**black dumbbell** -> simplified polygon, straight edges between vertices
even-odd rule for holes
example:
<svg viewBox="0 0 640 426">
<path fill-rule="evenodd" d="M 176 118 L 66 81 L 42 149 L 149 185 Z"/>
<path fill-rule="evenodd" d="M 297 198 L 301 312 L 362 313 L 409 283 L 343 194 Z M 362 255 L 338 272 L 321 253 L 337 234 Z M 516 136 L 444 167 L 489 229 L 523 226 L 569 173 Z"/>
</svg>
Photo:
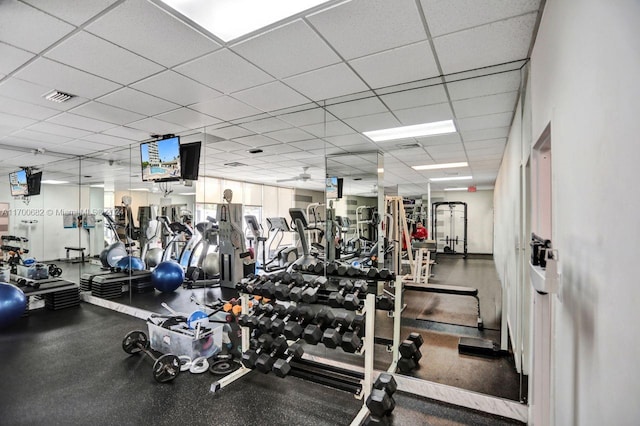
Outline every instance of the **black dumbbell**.
<svg viewBox="0 0 640 426">
<path fill-rule="evenodd" d="M 318 276 L 311 282 L 309 286 L 303 290 L 301 294 L 301 298 L 302 302 L 307 303 L 315 303 L 318 299 L 318 290 L 325 289 L 328 281 L 326 277 L 322 276 Z"/>
<path fill-rule="evenodd" d="M 389 269 L 385 268 L 381 269 L 380 268 L 378 275 L 381 280 L 387 280 L 392 279 L 393 275 Z"/>
<path fill-rule="evenodd" d="M 304 352 L 302 345 L 298 344 L 293 344 L 286 350 L 287 358 L 285 359 L 277 359 L 273 365 L 272 370 L 277 376 L 282 378 L 288 375 L 291 370 L 290 362 L 294 359 L 298 359 L 303 356 Z"/>
<path fill-rule="evenodd" d="M 254 315 L 243 314 L 238 317 L 238 322 L 240 326 L 244 327 L 248 327 L 254 329 L 258 327 L 259 321 L 263 316 L 268 315 L 272 313 L 274 309 L 273 305 L 269 304 L 265 304 L 261 305 L 254 306 Z"/>
<path fill-rule="evenodd" d="M 291 305 L 287 307 L 285 311 L 280 318 L 274 319 L 271 324 L 271 333 L 275 335 L 279 335 L 283 333 L 286 325 L 289 320 L 298 316 L 298 310 L 296 306 Z"/>
<path fill-rule="evenodd" d="M 315 316 L 312 310 L 309 306 L 297 306 L 297 317 L 295 321 L 288 321 L 285 326 L 283 332 L 285 337 L 289 340 L 295 340 L 299 338 L 302 334 L 305 326 L 313 320 Z"/>
<path fill-rule="evenodd" d="M 379 277 L 379 272 L 377 268 L 373 267 L 370 267 L 366 273 L 367 278 L 371 279 L 375 279 Z"/>
<path fill-rule="evenodd" d="M 284 354 L 288 347 L 286 339 L 284 336 L 279 336 L 275 338 L 270 347 L 270 353 L 262 352 L 258 357 L 255 363 L 255 368 L 265 374 L 267 374 L 271 371 L 274 364 L 277 356 Z"/>
<path fill-rule="evenodd" d="M 154 362 L 152 370 L 153 376 L 155 380 L 162 383 L 170 381 L 176 378 L 180 372 L 180 359 L 176 356 L 171 354 L 167 354 L 157 357 L 149 350 L 150 342 L 146 334 L 142 331 L 135 330 L 128 333 L 123 340 L 122 345 L 124 351 L 129 354 L 141 352 L 149 356 Z"/>
<path fill-rule="evenodd" d="M 374 383 L 372 391 L 366 402 L 367 407 L 373 416 L 380 418 L 391 414 L 396 405 L 393 396 L 397 389 L 397 384 L 393 376 L 388 373 L 381 373 Z"/>
<path fill-rule="evenodd" d="M 368 285 L 366 281 L 362 280 L 359 280 L 354 283 L 354 292 L 346 295 L 344 300 L 343 307 L 349 310 L 358 310 L 361 302 L 358 296 L 364 293 L 365 294 L 367 293 Z"/>
<path fill-rule="evenodd" d="M 237 288 L 247 293 L 253 294 L 253 290 L 257 284 L 268 280 L 268 275 L 258 275 L 250 274 L 245 278 L 241 279 L 240 283 L 236 285 Z"/>
<path fill-rule="evenodd" d="M 313 281 L 307 282 L 306 285 L 299 287 L 292 288 L 289 294 L 289 298 L 293 301 L 298 302 L 302 301 L 306 301 L 306 303 L 310 303 L 315 302 L 314 297 L 317 291 L 307 291 L 308 289 L 312 289 L 318 286 L 322 285 L 322 286 L 326 285 L 326 281 L 327 281 L 325 277 L 316 277 Z"/>
<path fill-rule="evenodd" d="M 335 275 L 337 272 L 338 268 L 338 264 L 336 262 L 332 262 L 327 264 L 326 265 L 326 274 L 329 275 Z"/>
<path fill-rule="evenodd" d="M 350 277 L 356 277 L 361 275 L 362 270 L 353 266 L 349 266 L 346 272 L 346 275 Z"/>
<path fill-rule="evenodd" d="M 356 315 L 352 321 L 351 320 L 350 330 L 344 333 L 342 337 L 341 346 L 344 351 L 350 353 L 354 353 L 358 351 L 362 345 L 361 338 L 363 334 L 365 325 L 365 315 Z"/>
<path fill-rule="evenodd" d="M 418 368 L 420 360 L 422 356 L 421 352 L 419 349 L 423 343 L 423 337 L 418 333 L 410 333 L 410 336 L 399 345 L 399 351 L 401 356 L 398 362 L 398 369 L 404 373 L 408 373 Z"/>
<path fill-rule="evenodd" d="M 324 272 L 325 266 L 324 262 L 319 262 L 315 264 L 313 268 L 313 272 L 316 274 L 321 274 Z"/>
<path fill-rule="evenodd" d="M 278 300 L 288 300 L 290 297 L 290 291 L 296 287 L 304 285 L 305 280 L 301 273 L 295 273 L 290 275 L 290 279 L 286 280 L 283 279 L 280 283 L 275 285 L 274 293 L 271 296 L 272 299 L 274 297 Z"/>
<path fill-rule="evenodd" d="M 340 276 L 347 276 L 348 266 L 341 264 L 337 266 L 337 269 L 336 274 Z"/>
<path fill-rule="evenodd" d="M 345 299 L 344 294 L 350 292 L 353 288 L 353 282 L 349 280 L 343 279 L 339 281 L 339 291 L 333 292 L 329 295 L 328 303 L 330 307 L 337 308 L 343 305 Z"/>
<path fill-rule="evenodd" d="M 273 337 L 265 333 L 259 336 L 258 340 L 252 342 L 252 348 L 243 353 L 241 363 L 247 368 L 253 369 L 261 353 L 270 349 L 271 345 L 274 341 Z"/>
<path fill-rule="evenodd" d="M 344 329 L 348 327 L 351 321 L 346 313 L 341 313 L 336 316 L 331 328 L 327 328 L 324 332 L 322 338 L 322 342 L 327 348 L 334 349 L 341 345 L 342 337 L 341 333 L 342 333 Z"/>
<path fill-rule="evenodd" d="M 304 330 L 302 335 L 305 341 L 310 344 L 315 345 L 322 339 L 324 330 L 333 323 L 335 317 L 332 311 L 328 309 L 322 309 L 317 315 L 314 320 L 315 324 L 311 324 L 307 325 Z"/>
<path fill-rule="evenodd" d="M 273 320 L 277 318 L 286 316 L 287 309 L 284 305 L 280 304 L 276 304 L 273 308 L 270 317 L 268 314 L 262 315 L 258 322 L 258 327 L 261 332 L 266 333 L 270 331 Z"/>
<path fill-rule="evenodd" d="M 376 309 L 388 311 L 392 311 L 395 307 L 395 303 L 393 299 L 386 295 L 380 295 L 376 297 Z"/>
</svg>

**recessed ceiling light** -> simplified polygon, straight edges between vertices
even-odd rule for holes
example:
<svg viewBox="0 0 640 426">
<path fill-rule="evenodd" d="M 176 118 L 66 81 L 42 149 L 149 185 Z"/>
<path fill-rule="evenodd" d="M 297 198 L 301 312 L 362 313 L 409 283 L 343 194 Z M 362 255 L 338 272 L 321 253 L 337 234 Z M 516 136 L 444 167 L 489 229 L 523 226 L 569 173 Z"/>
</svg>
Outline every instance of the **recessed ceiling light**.
<svg viewBox="0 0 640 426">
<path fill-rule="evenodd" d="M 88 186 L 91 186 L 89 187 L 96 188 L 104 188 L 105 185 L 103 184 L 93 184 Z"/>
<path fill-rule="evenodd" d="M 228 42 L 282 20 L 310 9 L 327 2 L 327 0 L 280 0 L 275 2 L 262 0 L 162 0 L 162 2 L 224 41 Z"/>
<path fill-rule="evenodd" d="M 436 182 L 439 181 L 445 181 L 464 180 L 471 180 L 472 178 L 472 176 L 458 176 L 454 177 L 450 177 L 434 178 L 430 178 L 430 181 Z"/>
<path fill-rule="evenodd" d="M 378 168 L 377 171 L 377 173 L 382 173 L 384 172 L 384 168 Z"/>
<path fill-rule="evenodd" d="M 147 192 L 150 190 L 147 188 L 130 188 L 129 191 Z"/>
<path fill-rule="evenodd" d="M 413 166 L 411 167 L 415 170 L 430 170 L 450 168 L 463 167 L 467 167 L 469 163 L 465 162 L 460 162 L 456 163 L 450 163 L 438 164 L 426 165 Z"/>
<path fill-rule="evenodd" d="M 187 192 L 183 193 L 175 194 L 177 195 L 182 195 L 187 196 L 196 195 L 196 193 L 194 192 Z"/>
<path fill-rule="evenodd" d="M 444 191 L 468 191 L 468 188 L 466 187 L 453 187 L 449 188 L 444 188 Z"/>
<path fill-rule="evenodd" d="M 455 126 L 452 120 L 441 121 L 400 127 L 371 131 L 363 132 L 363 134 L 375 142 L 410 138 L 416 137 L 430 136 L 457 132 Z"/>
<path fill-rule="evenodd" d="M 246 164 L 238 162 L 232 162 L 228 163 L 224 163 L 224 167 L 225 166 L 235 167 L 246 166 Z"/>
<path fill-rule="evenodd" d="M 41 183 L 44 184 L 67 184 L 71 183 L 69 181 L 53 180 L 42 180 Z"/>
</svg>

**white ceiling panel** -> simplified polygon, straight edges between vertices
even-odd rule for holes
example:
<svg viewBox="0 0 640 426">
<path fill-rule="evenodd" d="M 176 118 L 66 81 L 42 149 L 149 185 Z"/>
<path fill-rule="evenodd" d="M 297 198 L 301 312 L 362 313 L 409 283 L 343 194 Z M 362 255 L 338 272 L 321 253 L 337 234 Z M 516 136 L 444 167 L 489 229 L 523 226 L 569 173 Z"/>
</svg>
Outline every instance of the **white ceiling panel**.
<svg viewBox="0 0 640 426">
<path fill-rule="evenodd" d="M 290 129 L 285 129 L 267 133 L 264 135 L 284 143 L 288 143 L 307 140 L 316 138 L 312 135 L 297 128 L 288 128 Z"/>
<path fill-rule="evenodd" d="M 88 117 L 107 122 L 122 125 L 145 118 L 144 116 L 130 111 L 93 101 L 90 101 L 69 111 L 82 116 Z"/>
<path fill-rule="evenodd" d="M 505 112 L 510 112 L 514 110 L 516 103 L 518 92 L 507 92 L 498 94 L 467 99 L 453 102 L 453 107 L 457 118 L 470 117 Z"/>
<path fill-rule="evenodd" d="M 226 139 L 230 139 L 243 137 L 253 135 L 253 132 L 245 128 L 235 125 L 225 127 L 216 129 L 207 129 L 208 132 L 216 136 Z"/>
<path fill-rule="evenodd" d="M 12 114 L 0 113 L 0 126 L 12 129 L 17 129 L 21 128 L 26 127 L 37 122 L 29 118 L 24 117 L 20 117 Z"/>
<path fill-rule="evenodd" d="M 113 136 L 105 134 L 94 134 L 83 137 L 82 140 L 85 140 L 98 143 L 103 146 L 103 149 L 108 147 L 103 145 L 114 146 L 121 146 L 130 144 L 131 140 Z"/>
<path fill-rule="evenodd" d="M 352 118 L 343 120 L 358 132 L 377 130 L 397 127 L 402 124 L 390 113 L 381 113 L 365 116 Z"/>
<path fill-rule="evenodd" d="M 45 54 L 46 57 L 118 83 L 125 85 L 132 83 L 148 76 L 161 71 L 165 68 L 157 64 L 86 32 L 79 32 L 64 41 Z"/>
<path fill-rule="evenodd" d="M 102 78 L 81 71 L 45 58 L 39 58 L 16 73 L 15 77 L 42 85 L 49 86 L 49 90 L 59 90 L 70 94 L 87 98 L 94 98 L 117 89 L 120 85 Z"/>
<path fill-rule="evenodd" d="M 115 124 L 102 121 L 66 112 L 55 117 L 48 119 L 47 122 L 89 131 L 92 132 L 100 132 L 116 126 Z"/>
<path fill-rule="evenodd" d="M 0 73 L 9 74 L 35 56 L 34 54 L 0 42 L 0 57 L 3 59 L 0 62 Z M 0 37 L 2 37 L 1 32 Z"/>
<path fill-rule="evenodd" d="M 354 0 L 315 14 L 307 18 L 314 27 L 318 29 L 324 38 L 346 59 L 352 59 L 426 39 L 426 35 L 414 0 L 395 0 L 391 2 L 386 0 Z"/>
<path fill-rule="evenodd" d="M 243 145 L 245 145 L 254 148 L 261 148 L 266 146 L 278 144 L 280 142 L 264 135 L 252 135 L 250 136 L 235 138 L 234 141 L 236 141 Z"/>
<path fill-rule="evenodd" d="M 37 142 L 41 142 L 47 144 L 60 144 L 68 142 L 72 140 L 72 137 L 64 136 L 48 133 L 43 133 L 39 131 L 26 129 L 16 132 L 12 135 L 19 138 L 32 140 Z"/>
<path fill-rule="evenodd" d="M 80 97 L 75 97 L 63 103 L 57 103 L 46 100 L 43 96 L 50 92 L 51 88 L 43 86 L 15 78 L 8 78 L 0 84 L 0 96 L 3 96 L 37 105 L 62 111 L 70 109 L 87 101 L 87 99 Z"/>
<path fill-rule="evenodd" d="M 233 140 L 235 141 L 222 141 L 211 144 L 207 144 L 207 146 L 224 152 L 228 152 L 244 150 L 251 148 L 251 147 L 240 142 Z"/>
<path fill-rule="evenodd" d="M 195 103 L 207 101 L 222 95 L 221 93 L 173 71 L 169 70 L 161 73 L 134 84 L 130 87 L 141 91 L 167 100 L 183 106 L 189 105 Z"/>
<path fill-rule="evenodd" d="M 23 102 L 13 99 L 0 96 L 0 112 L 16 115 L 36 120 L 43 120 L 60 113 L 60 111 L 44 107 Z"/>
<path fill-rule="evenodd" d="M 335 53 L 303 20 L 297 20 L 291 23 L 272 30 L 233 46 L 232 49 L 264 70 L 279 78 L 283 78 L 340 62 L 340 58 Z"/>
<path fill-rule="evenodd" d="M 461 142 L 461 138 L 459 133 L 451 133 L 453 134 L 440 135 L 424 137 L 416 138 L 416 139 L 421 145 L 425 147 L 429 146 L 436 145 Z"/>
<path fill-rule="evenodd" d="M 320 69 L 285 79 L 284 81 L 292 87 L 311 99 L 318 101 L 340 96 L 356 92 L 367 90 L 367 86 L 362 81 L 349 67 L 344 64 L 338 64 Z"/>
<path fill-rule="evenodd" d="M 293 153 L 301 150 L 290 144 L 279 144 L 275 145 L 271 145 L 263 148 L 265 154 L 274 154 L 281 155 L 279 154 Z"/>
<path fill-rule="evenodd" d="M 476 130 L 466 131 L 462 131 L 461 134 L 465 142 L 498 138 L 507 138 L 509 131 L 509 127 L 507 126 L 505 127 L 493 128 Z"/>
<path fill-rule="evenodd" d="M 379 113 L 388 112 L 387 108 L 376 96 L 363 99 L 334 104 L 326 107 L 327 110 L 334 116 L 340 119 L 343 119 Z"/>
<path fill-rule="evenodd" d="M 462 132 L 474 130 L 486 129 L 502 127 L 509 127 L 513 116 L 513 112 L 507 112 L 505 113 L 493 114 L 482 116 L 465 118 L 457 120 L 458 126 L 458 130 Z"/>
<path fill-rule="evenodd" d="M 387 106 L 393 110 L 410 108 L 446 102 L 448 102 L 447 95 L 443 84 L 438 84 L 438 85 L 413 89 L 409 90 L 404 90 L 380 96 L 382 100 Z"/>
<path fill-rule="evenodd" d="M 92 133 L 91 131 L 88 131 L 57 124 L 50 122 L 40 122 L 33 125 L 28 128 L 30 130 L 46 133 L 50 133 L 56 135 L 64 136 L 72 138 L 81 138 L 88 135 Z"/>
<path fill-rule="evenodd" d="M 77 2 L 66 3 L 61 1 L 41 0 L 22 0 L 25 2 L 60 19 L 75 25 L 79 25 L 85 22 L 90 18 L 102 11 L 118 0 L 84 0 Z"/>
<path fill-rule="evenodd" d="M 75 29 L 73 26 L 38 10 L 24 3 L 16 1 L 2 1 L 0 4 L 0 40 L 31 52 L 38 53 L 50 45 Z"/>
<path fill-rule="evenodd" d="M 100 102 L 148 116 L 154 115 L 174 109 L 178 108 L 178 105 L 133 89 L 126 87 L 97 99 Z"/>
<path fill-rule="evenodd" d="M 336 146 L 341 147 L 347 147 L 351 148 L 351 146 L 356 145 L 366 144 L 371 150 L 377 149 L 376 145 L 372 143 L 369 139 L 362 135 L 358 133 L 353 133 L 353 134 L 337 136 L 327 137 L 324 139 L 328 142 Z"/>
<path fill-rule="evenodd" d="M 434 77 L 440 75 L 429 42 L 425 41 L 390 50 L 350 61 L 351 65 L 370 87 L 377 88 Z"/>
<path fill-rule="evenodd" d="M 156 116 L 155 118 L 179 125 L 187 129 L 193 129 L 200 128 L 215 124 L 220 122 L 220 120 L 193 110 L 186 108 L 180 108 Z"/>
<path fill-rule="evenodd" d="M 281 83 L 276 81 L 234 93 L 233 97 L 254 107 L 263 111 L 273 111 L 297 105 L 307 104 L 309 100 L 295 91 Z"/>
<path fill-rule="evenodd" d="M 263 133 L 290 128 L 291 126 L 287 123 L 277 118 L 270 118 L 262 119 L 248 122 L 242 124 L 242 126 L 256 133 Z"/>
<path fill-rule="evenodd" d="M 452 119 L 453 115 L 449 103 L 442 103 L 433 105 L 399 110 L 395 110 L 394 113 L 403 125 L 412 125 L 447 120 Z"/>
<path fill-rule="evenodd" d="M 460 154 L 462 160 L 465 156 L 463 144 L 459 143 L 451 143 L 449 144 L 443 144 L 430 146 L 426 148 L 429 155 L 435 155 L 445 153 L 449 153 Z"/>
<path fill-rule="evenodd" d="M 319 138 L 331 136 L 336 136 L 348 134 L 355 132 L 352 128 L 340 121 L 329 121 L 331 122 L 310 125 L 299 127 L 303 130 Z"/>
<path fill-rule="evenodd" d="M 175 68 L 176 71 L 203 83 L 223 93 L 227 94 L 263 84 L 274 80 L 273 78 L 233 52 L 228 49 L 223 49 L 195 60 Z"/>
<path fill-rule="evenodd" d="M 436 37 L 444 34 L 458 31 L 530 12 L 537 11 L 541 0 L 512 0 L 508 1 L 498 0 L 458 0 L 454 1 L 442 0 L 420 0 L 432 36 Z"/>
<path fill-rule="evenodd" d="M 447 83 L 447 88 L 452 101 L 471 98 L 499 93 L 518 91 L 520 84 L 520 71 L 517 70 L 480 77 L 473 78 Z"/>
<path fill-rule="evenodd" d="M 221 96 L 221 97 L 205 102 L 190 105 L 190 108 L 226 121 L 242 118 L 258 114 L 262 112 L 237 100 L 229 96 Z"/>
<path fill-rule="evenodd" d="M 318 139 L 309 139 L 311 140 L 300 141 L 291 143 L 291 145 L 299 149 L 304 150 L 310 151 L 315 150 L 322 148 L 326 146 L 326 142 L 322 140 Z"/>
<path fill-rule="evenodd" d="M 113 128 L 106 131 L 104 133 L 109 135 L 134 141 L 142 141 L 146 140 L 150 138 L 149 134 L 140 130 L 124 126 Z"/>
<path fill-rule="evenodd" d="M 220 48 L 219 44 L 201 34 L 146 0 L 128 0 L 85 28 L 86 30 L 160 64 L 171 67 Z"/>
<path fill-rule="evenodd" d="M 296 112 L 278 115 L 278 118 L 291 124 L 295 126 L 302 126 L 312 124 L 322 123 L 329 118 L 333 119 L 333 117 L 326 117 L 327 114 L 325 112 L 322 108 L 315 107 L 304 110 Z"/>
<path fill-rule="evenodd" d="M 177 124 L 171 123 L 151 117 L 145 119 L 128 124 L 128 127 L 130 127 L 148 132 L 150 134 L 175 134 L 188 129 Z"/>
<path fill-rule="evenodd" d="M 70 152 L 77 152 L 85 154 L 90 154 L 98 152 L 110 147 L 108 147 L 103 145 L 99 143 L 87 141 L 88 140 L 74 140 L 58 146 L 63 150 L 67 150 Z M 83 167 L 83 171 L 87 173 L 91 173 L 92 171 L 90 167 Z"/>
<path fill-rule="evenodd" d="M 434 38 L 434 43 L 440 63 L 445 74 L 458 72 L 526 58 L 536 20 L 537 13 L 529 14 L 451 34 Z M 488 50 L 487 46 L 492 46 Z"/>
</svg>

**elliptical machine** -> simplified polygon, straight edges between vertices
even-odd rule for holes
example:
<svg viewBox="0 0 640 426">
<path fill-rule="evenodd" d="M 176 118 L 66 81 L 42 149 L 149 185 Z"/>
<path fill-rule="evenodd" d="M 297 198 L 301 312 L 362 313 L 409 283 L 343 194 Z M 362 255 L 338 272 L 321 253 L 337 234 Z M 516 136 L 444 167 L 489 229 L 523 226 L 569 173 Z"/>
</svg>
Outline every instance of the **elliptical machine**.
<svg viewBox="0 0 640 426">
<path fill-rule="evenodd" d="M 103 212 L 102 214 L 109 229 L 112 231 L 116 241 L 110 244 L 105 248 L 104 248 L 100 254 L 100 259 L 103 269 L 108 269 L 116 267 L 119 260 L 128 255 L 126 244 L 121 241 L 117 231 L 116 225 L 113 219 L 107 212 Z"/>
</svg>

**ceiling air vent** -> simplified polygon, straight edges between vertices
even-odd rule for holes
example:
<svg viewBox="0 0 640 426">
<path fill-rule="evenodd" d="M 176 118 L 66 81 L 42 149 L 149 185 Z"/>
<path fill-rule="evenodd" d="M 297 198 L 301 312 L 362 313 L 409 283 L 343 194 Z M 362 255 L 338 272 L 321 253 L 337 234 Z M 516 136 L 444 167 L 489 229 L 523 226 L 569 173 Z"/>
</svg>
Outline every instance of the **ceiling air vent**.
<svg viewBox="0 0 640 426">
<path fill-rule="evenodd" d="M 231 163 L 226 163 L 223 165 L 233 167 L 246 166 L 246 164 L 238 162 L 229 162 Z"/>
<path fill-rule="evenodd" d="M 399 145 L 399 148 L 406 149 L 414 148 L 418 148 L 422 146 L 418 143 L 406 143 L 408 144 L 403 144 Z"/>
<path fill-rule="evenodd" d="M 44 96 L 46 97 L 44 98 L 46 99 L 53 102 L 60 103 L 65 102 L 69 100 L 75 96 L 70 94 L 69 94 L 55 90 Z"/>
</svg>

